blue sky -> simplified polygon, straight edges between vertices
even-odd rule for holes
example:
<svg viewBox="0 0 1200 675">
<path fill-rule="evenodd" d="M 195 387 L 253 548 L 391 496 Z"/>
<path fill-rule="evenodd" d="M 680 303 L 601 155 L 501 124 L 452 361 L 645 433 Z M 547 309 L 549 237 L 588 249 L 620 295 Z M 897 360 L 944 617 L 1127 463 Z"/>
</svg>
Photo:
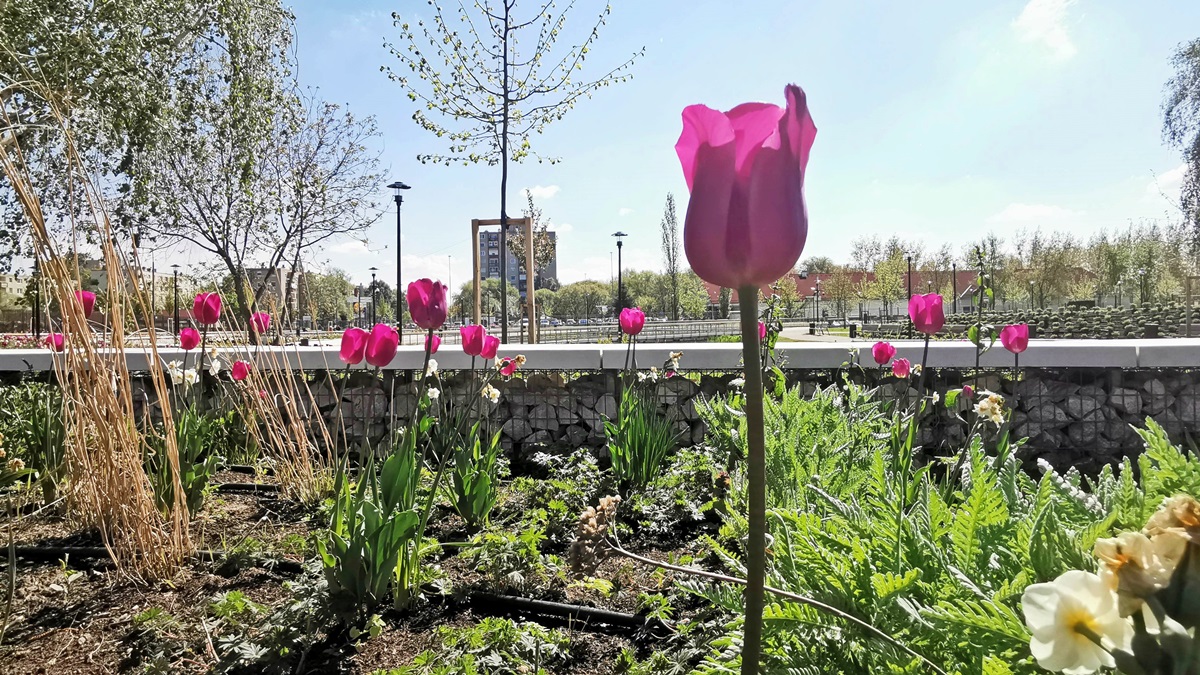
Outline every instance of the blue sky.
<svg viewBox="0 0 1200 675">
<path fill-rule="evenodd" d="M 1160 103 L 1174 47 L 1199 35 L 1200 3 L 1185 0 L 1133 3 L 1122 0 L 1020 0 L 1000 2 L 788 0 L 614 1 L 613 13 L 588 61 L 593 75 L 646 47 L 628 84 L 603 89 L 535 139 L 537 149 L 562 163 L 514 165 L 510 174 L 510 214 L 519 215 L 522 188 L 532 188 L 559 233 L 559 280 L 609 279 L 614 230 L 626 231 L 625 267 L 660 268 L 659 227 L 666 192 L 675 192 L 682 218 L 688 193 L 673 149 L 685 105 L 701 102 L 724 110 L 745 101 L 782 102 L 784 85 L 792 81 L 805 88 L 818 133 L 805 181 L 811 228 L 805 254 L 848 260 L 855 237 L 897 235 L 935 249 L 943 243 L 962 244 L 992 230 L 1010 237 L 1022 228 L 1062 229 L 1082 235 L 1145 218 L 1171 218 L 1182 173 L 1180 157 L 1161 143 Z M 444 151 L 444 142 L 411 122 L 412 104 L 379 66 L 400 64 L 382 45 L 399 37 L 389 15 L 396 10 L 410 22 L 429 14 L 424 0 L 296 1 L 300 78 L 330 100 L 378 118 L 386 176 L 411 184 L 404 203 L 403 278 L 450 276 L 456 286 L 470 275 L 470 219 L 498 217 L 499 168 L 420 165 L 418 153 Z M 388 280 L 395 278 L 395 213 L 390 210 L 362 242 L 334 243 L 315 261 L 345 269 L 361 281 L 373 264 Z M 591 21 L 603 2 L 578 0 L 573 26 Z M 380 203 L 391 204 L 390 192 L 381 188 Z"/>
</svg>

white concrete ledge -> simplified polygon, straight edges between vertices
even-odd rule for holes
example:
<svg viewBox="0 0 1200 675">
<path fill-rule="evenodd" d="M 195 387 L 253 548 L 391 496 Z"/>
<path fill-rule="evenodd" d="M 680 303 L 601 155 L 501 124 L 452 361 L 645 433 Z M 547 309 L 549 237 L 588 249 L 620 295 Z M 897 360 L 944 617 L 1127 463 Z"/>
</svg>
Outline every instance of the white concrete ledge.
<svg viewBox="0 0 1200 675">
<path fill-rule="evenodd" d="M 1020 359 L 1021 367 L 1108 368 L 1200 367 L 1200 339 L 1162 339 L 1154 340 L 1033 340 Z M 525 345 L 517 344 L 500 347 L 498 356 L 526 355 L 526 369 L 573 370 L 619 370 L 625 366 L 626 346 L 622 344 L 594 345 L 570 344 Z M 661 367 L 671 352 L 682 351 L 681 370 L 733 370 L 741 367 L 741 345 L 733 343 L 648 343 L 637 347 L 637 364 L 642 368 Z M 285 367 L 309 370 L 342 369 L 336 341 L 324 345 L 217 349 L 225 363 L 240 359 L 254 362 L 260 367 Z M 807 343 L 780 343 L 775 351 L 786 369 L 836 369 L 848 360 L 851 347 L 859 349 L 859 361 L 865 368 L 875 367 L 871 354 L 872 341 Z M 975 365 L 975 348 L 968 341 L 932 341 L 928 363 L 930 367 L 969 368 Z M 46 349 L 0 350 L 0 372 L 45 371 L 53 368 L 54 355 Z M 445 343 L 435 357 L 443 369 L 468 369 L 472 363 L 457 344 Z M 415 346 L 402 347 L 387 369 L 413 370 L 421 368 L 424 350 Z M 925 343 L 916 340 L 892 340 L 898 356 L 920 364 Z M 981 358 L 980 365 L 991 368 L 1013 366 L 1013 356 L 998 344 Z M 146 370 L 151 354 L 148 350 L 142 348 L 125 350 L 129 370 Z M 163 362 L 185 359 L 185 353 L 177 348 L 159 348 L 158 355 Z M 186 353 L 189 363 L 194 365 L 199 350 Z"/>
</svg>

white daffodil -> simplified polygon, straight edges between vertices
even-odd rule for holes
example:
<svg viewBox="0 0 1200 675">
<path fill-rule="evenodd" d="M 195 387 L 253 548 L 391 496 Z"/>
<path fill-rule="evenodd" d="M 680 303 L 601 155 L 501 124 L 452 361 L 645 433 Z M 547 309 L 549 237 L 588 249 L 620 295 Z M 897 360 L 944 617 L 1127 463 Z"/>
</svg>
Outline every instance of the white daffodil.
<svg viewBox="0 0 1200 675">
<path fill-rule="evenodd" d="M 638 382 L 656 382 L 659 376 L 657 367 L 651 367 L 648 372 L 638 372 Z"/>
<path fill-rule="evenodd" d="M 431 401 L 437 400 L 440 396 L 440 391 L 438 388 L 434 388 L 430 387 L 427 393 L 428 396 Z"/>
<path fill-rule="evenodd" d="M 1132 623 L 1119 615 L 1116 595 L 1096 574 L 1072 569 L 1051 582 L 1031 585 L 1023 592 L 1022 601 L 1025 621 L 1031 632 L 1030 650 L 1040 666 L 1051 671 L 1079 675 L 1096 672 L 1102 667 L 1115 668 L 1115 660 L 1108 650 L 1115 649 L 1129 650 L 1133 634 Z"/>
<path fill-rule="evenodd" d="M 189 369 L 183 372 L 183 381 L 185 385 L 189 387 L 199 382 L 199 376 L 196 369 Z"/>
<path fill-rule="evenodd" d="M 730 386 L 738 388 L 744 387 L 745 383 L 745 379 L 740 377 L 732 380 L 729 383 Z"/>
<path fill-rule="evenodd" d="M 219 359 L 214 358 L 210 363 L 208 370 L 211 376 L 217 377 L 220 371 L 221 371 L 222 365 Z"/>
<path fill-rule="evenodd" d="M 940 394 L 935 391 L 930 396 L 932 404 L 935 405 L 940 401 Z"/>
<path fill-rule="evenodd" d="M 172 384 L 177 384 L 182 380 L 183 376 L 182 365 L 180 361 L 174 360 L 176 361 L 170 361 L 166 366 L 166 371 L 172 380 Z"/>
<path fill-rule="evenodd" d="M 426 378 L 436 374 L 438 371 L 438 362 L 434 359 L 430 358 L 428 362 L 426 367 L 425 374 Z"/>
<path fill-rule="evenodd" d="M 208 355 L 210 359 L 215 360 L 218 358 L 218 351 L 216 347 L 210 347 L 208 351 Z"/>
<path fill-rule="evenodd" d="M 492 403 L 496 403 L 499 399 L 500 393 L 496 388 L 489 384 L 488 383 L 481 392 L 481 396 Z"/>
<path fill-rule="evenodd" d="M 1175 570 L 1186 549 L 1187 539 L 1175 532 L 1163 532 L 1151 538 L 1140 532 L 1124 532 L 1113 538 L 1098 539 L 1094 546 L 1094 553 L 1100 563 L 1100 576 L 1109 588 L 1118 593 L 1120 616 L 1130 616 L 1142 606 L 1144 598 L 1168 586 Z"/>
<path fill-rule="evenodd" d="M 976 414 L 982 418 L 992 422 L 998 427 L 1004 422 L 1004 401 L 1003 397 L 997 394 L 989 392 L 983 392 L 980 398 L 974 409 Z"/>
</svg>

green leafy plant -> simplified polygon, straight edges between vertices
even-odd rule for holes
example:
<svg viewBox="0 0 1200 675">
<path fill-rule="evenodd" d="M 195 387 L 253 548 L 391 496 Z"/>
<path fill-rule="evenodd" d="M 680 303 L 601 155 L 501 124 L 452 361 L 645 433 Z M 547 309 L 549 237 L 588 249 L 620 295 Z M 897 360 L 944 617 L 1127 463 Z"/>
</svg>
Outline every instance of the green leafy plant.
<svg viewBox="0 0 1200 675">
<path fill-rule="evenodd" d="M 476 422 L 466 437 L 453 453 L 454 463 L 451 471 L 450 498 L 453 509 L 472 527 L 476 528 L 487 525 L 491 513 L 497 501 L 499 491 L 501 447 L 499 430 L 489 438 L 481 432 L 480 422 Z"/>
<path fill-rule="evenodd" d="M 187 407 L 177 413 L 175 419 L 175 442 L 178 459 L 179 482 L 188 512 L 194 516 L 203 504 L 204 494 L 210 480 L 219 466 L 220 458 L 214 451 L 219 425 L 211 416 L 193 407 Z M 150 477 L 156 501 L 160 509 L 167 510 L 175 501 L 175 486 L 165 440 L 160 437 L 149 441 L 150 448 L 146 455 L 147 472 Z"/>
<path fill-rule="evenodd" d="M 643 488 L 660 474 L 665 459 L 676 444 L 678 435 L 672 423 L 658 413 L 656 401 L 653 396 L 642 391 L 639 387 L 628 386 L 623 391 L 617 420 L 605 419 L 605 426 L 613 472 L 618 481 L 621 494 L 626 497 L 631 491 Z"/>
<path fill-rule="evenodd" d="M 35 474 L 42 489 L 44 503 L 49 504 L 56 501 L 59 487 L 65 478 L 64 454 L 66 437 L 64 404 L 60 389 L 51 385 L 39 383 L 28 383 L 5 389 L 0 396 L 0 415 L 4 416 L 5 427 L 14 434 L 7 447 L 25 459 L 26 466 Z"/>
<path fill-rule="evenodd" d="M 822 436 L 792 440 L 808 444 L 810 458 L 803 464 L 826 468 L 790 474 L 802 480 L 795 493 L 772 492 L 771 531 L 773 538 L 768 586 L 818 600 L 860 618 L 949 672 L 1039 673 L 1029 653 L 1029 634 L 1020 610 L 1020 595 L 1029 584 L 1048 581 L 1070 569 L 1094 569 L 1091 546 L 1120 522 L 1139 526 L 1166 496 L 1200 490 L 1200 461 L 1171 446 L 1163 430 L 1151 421 L 1142 433 L 1147 445 L 1136 476 L 1128 461 L 1118 473 L 1107 468 L 1092 482 L 1073 470 L 1060 475 L 1047 466 L 1037 482 L 1022 471 L 1015 449 L 1002 436 L 994 454 L 987 453 L 979 436 L 970 437 L 962 454 L 939 467 L 915 463 L 918 416 L 885 418 L 889 433 L 869 435 L 859 458 L 840 465 L 834 455 L 846 450 Z M 767 672 L 929 672 L 928 665 L 857 626 L 785 597 L 769 597 L 765 616 L 764 667 Z M 735 615 L 730 631 L 713 642 L 697 673 L 736 673 L 742 595 L 734 587 L 684 580 L 683 587 Z M 708 538 L 711 549 L 737 575 L 743 571 L 741 554 L 729 539 Z M 745 528 L 739 509 L 729 509 L 722 535 L 736 539 Z M 793 421 L 769 417 L 767 439 L 783 435 Z"/>
<path fill-rule="evenodd" d="M 342 618 L 361 624 L 376 606 L 386 598 L 392 582 L 396 581 L 396 593 L 410 593 L 413 589 L 410 549 L 421 549 L 420 539 L 422 516 L 417 507 L 418 491 L 422 463 L 417 451 L 415 436 L 411 429 L 399 432 L 391 453 L 376 472 L 373 452 L 369 453 L 367 463 L 354 484 L 344 461 L 339 465 L 335 480 L 335 496 L 327 536 L 318 540 L 318 550 L 326 572 L 332 608 Z M 433 421 L 426 417 L 420 425 L 427 428 Z"/>
<path fill-rule="evenodd" d="M 538 547 L 545 541 L 545 534 L 541 529 L 530 527 L 518 533 L 506 532 L 483 532 L 473 538 L 464 552 L 477 570 L 486 575 L 493 585 L 506 590 L 523 591 L 536 583 L 543 583 L 557 576 L 561 567 L 561 561 L 555 556 L 543 555 Z"/>
<path fill-rule="evenodd" d="M 420 653 L 410 665 L 388 670 L 378 670 L 372 675 L 456 675 L 468 673 L 494 675 L 549 675 L 563 670 L 571 661 L 570 640 L 568 634 L 559 630 L 545 628 L 535 623 L 518 623 L 502 618 L 485 618 L 477 625 L 466 628 L 443 626 L 437 631 L 442 647 Z"/>
</svg>

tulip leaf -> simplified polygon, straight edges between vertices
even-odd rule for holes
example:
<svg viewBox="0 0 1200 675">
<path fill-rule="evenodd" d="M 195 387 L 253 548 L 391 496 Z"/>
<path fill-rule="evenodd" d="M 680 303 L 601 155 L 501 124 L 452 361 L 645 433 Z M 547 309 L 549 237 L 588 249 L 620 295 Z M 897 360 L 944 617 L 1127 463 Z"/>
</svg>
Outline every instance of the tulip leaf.
<svg viewBox="0 0 1200 675">
<path fill-rule="evenodd" d="M 962 391 L 961 389 L 954 389 L 946 392 L 945 397 L 945 405 L 949 408 L 955 406 Z"/>
</svg>

